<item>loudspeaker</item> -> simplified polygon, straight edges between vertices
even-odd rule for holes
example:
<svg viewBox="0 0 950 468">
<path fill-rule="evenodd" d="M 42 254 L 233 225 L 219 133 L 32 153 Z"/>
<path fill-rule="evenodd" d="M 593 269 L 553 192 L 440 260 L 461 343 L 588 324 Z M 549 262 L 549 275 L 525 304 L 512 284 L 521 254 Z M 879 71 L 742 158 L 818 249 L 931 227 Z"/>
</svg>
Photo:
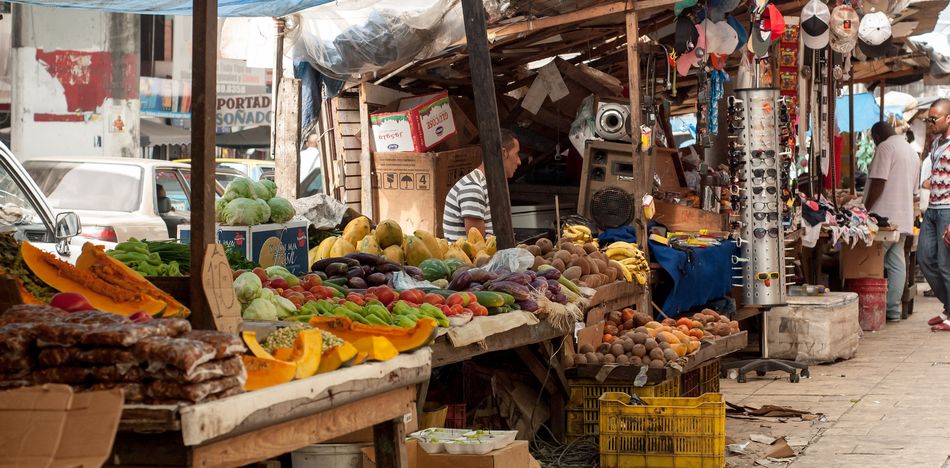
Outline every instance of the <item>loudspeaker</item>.
<svg viewBox="0 0 950 468">
<path fill-rule="evenodd" d="M 631 141 L 632 129 L 631 130 L 630 108 L 629 104 L 625 104 L 607 101 L 598 101 L 594 124 L 594 134 L 599 137 L 609 141 Z"/>
<path fill-rule="evenodd" d="M 610 228 L 626 225 L 633 221 L 634 207 L 634 169 L 631 144 L 596 141 L 588 141 L 585 148 L 585 154 L 582 172 L 578 206 L 579 213 L 585 217 L 594 221 L 600 228 Z"/>
</svg>

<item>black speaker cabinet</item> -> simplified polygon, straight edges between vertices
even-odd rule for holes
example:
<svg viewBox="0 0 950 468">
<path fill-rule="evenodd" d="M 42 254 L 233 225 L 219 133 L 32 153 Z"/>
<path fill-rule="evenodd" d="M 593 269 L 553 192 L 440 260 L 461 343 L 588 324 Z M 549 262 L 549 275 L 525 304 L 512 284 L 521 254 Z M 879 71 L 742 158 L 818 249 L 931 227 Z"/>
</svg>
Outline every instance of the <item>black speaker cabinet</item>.
<svg viewBox="0 0 950 468">
<path fill-rule="evenodd" d="M 587 141 L 580 186 L 578 210 L 581 215 L 594 221 L 602 228 L 610 228 L 629 224 L 633 221 L 634 207 L 634 168 L 631 144 L 599 141 Z"/>
</svg>

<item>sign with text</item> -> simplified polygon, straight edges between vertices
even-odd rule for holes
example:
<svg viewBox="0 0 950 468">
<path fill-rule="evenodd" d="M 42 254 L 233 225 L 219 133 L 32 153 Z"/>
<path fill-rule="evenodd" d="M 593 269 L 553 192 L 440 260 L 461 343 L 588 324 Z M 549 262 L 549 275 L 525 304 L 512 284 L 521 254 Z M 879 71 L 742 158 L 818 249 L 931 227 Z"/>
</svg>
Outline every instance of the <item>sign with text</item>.
<svg viewBox="0 0 950 468">
<path fill-rule="evenodd" d="M 216 127 L 253 127 L 272 124 L 273 113 L 271 95 L 237 95 L 235 96 L 218 96 L 216 103 Z"/>
</svg>

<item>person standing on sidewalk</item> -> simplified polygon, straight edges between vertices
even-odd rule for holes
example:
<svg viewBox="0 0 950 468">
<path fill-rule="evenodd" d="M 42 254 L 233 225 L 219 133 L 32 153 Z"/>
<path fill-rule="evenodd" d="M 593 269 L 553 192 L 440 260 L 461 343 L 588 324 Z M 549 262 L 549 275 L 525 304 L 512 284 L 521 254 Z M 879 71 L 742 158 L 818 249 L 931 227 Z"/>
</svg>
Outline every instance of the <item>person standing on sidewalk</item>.
<svg viewBox="0 0 950 468">
<path fill-rule="evenodd" d="M 941 97 L 932 104 L 924 121 L 927 125 L 927 131 L 934 138 L 927 156 L 931 161 L 931 176 L 922 186 L 930 190 L 929 205 L 923 217 L 918 244 L 918 263 L 925 278 L 936 296 L 943 304 L 943 312 L 927 321 L 933 330 L 950 331 L 950 321 L 948 311 L 950 304 L 950 100 Z"/>
<path fill-rule="evenodd" d="M 913 204 L 918 185 L 919 159 L 917 154 L 903 136 L 897 135 L 891 124 L 881 121 L 871 127 L 871 135 L 876 145 L 875 153 L 868 172 L 868 187 L 865 193 L 865 205 L 868 210 L 888 218 L 889 222 L 896 227 L 900 234 L 899 241 L 885 243 L 885 270 L 887 274 L 887 321 L 900 321 L 902 309 L 901 301 L 906 281 L 906 266 L 904 254 L 904 246 L 906 238 L 913 233 Z"/>
</svg>

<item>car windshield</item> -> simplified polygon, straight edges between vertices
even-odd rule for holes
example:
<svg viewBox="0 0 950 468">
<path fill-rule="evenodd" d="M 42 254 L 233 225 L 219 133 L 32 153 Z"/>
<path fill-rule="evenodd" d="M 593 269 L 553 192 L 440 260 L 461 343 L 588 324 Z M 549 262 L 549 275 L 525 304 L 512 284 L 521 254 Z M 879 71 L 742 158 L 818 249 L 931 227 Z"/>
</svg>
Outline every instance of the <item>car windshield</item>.
<svg viewBox="0 0 950 468">
<path fill-rule="evenodd" d="M 46 196 L 53 207 L 64 210 L 82 210 L 128 212 L 134 212 L 139 208 L 142 190 L 143 168 L 129 164 L 116 164 L 89 162 L 43 161 L 27 161 L 23 165 Z"/>
<path fill-rule="evenodd" d="M 228 173 L 217 172 L 215 176 L 216 179 L 219 184 L 225 187 L 232 181 L 241 176 L 236 173 L 226 172 Z"/>
<path fill-rule="evenodd" d="M 41 219 L 31 201 L 16 183 L 12 175 L 7 172 L 7 170 L 0 166 L 0 231 L 5 231 L 4 227 L 11 226 L 41 223 Z"/>
<path fill-rule="evenodd" d="M 249 171 L 248 165 L 243 163 L 229 162 L 219 162 L 216 166 L 221 167 L 228 168 L 236 170 L 243 174 L 248 175 Z"/>
</svg>

